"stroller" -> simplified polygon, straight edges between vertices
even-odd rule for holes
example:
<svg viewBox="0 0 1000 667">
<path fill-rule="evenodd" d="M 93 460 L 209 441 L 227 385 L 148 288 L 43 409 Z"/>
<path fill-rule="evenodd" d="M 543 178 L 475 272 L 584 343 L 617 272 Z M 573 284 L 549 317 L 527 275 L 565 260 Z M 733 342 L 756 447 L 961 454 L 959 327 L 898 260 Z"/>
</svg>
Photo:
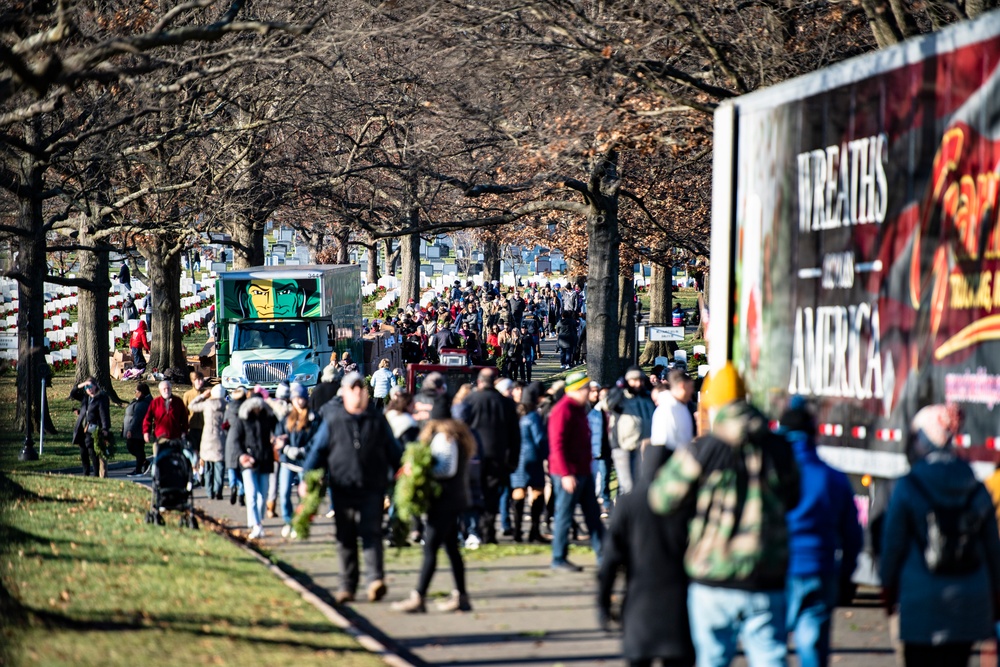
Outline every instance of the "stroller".
<svg viewBox="0 0 1000 667">
<path fill-rule="evenodd" d="M 152 498 L 150 510 L 146 515 L 146 524 L 166 525 L 162 513 L 168 510 L 179 511 L 183 513 L 180 520 L 180 527 L 198 528 L 198 522 L 194 514 L 193 487 L 193 463 L 183 441 L 177 440 L 170 441 L 164 440 L 158 443 L 158 449 L 152 465 Z"/>
</svg>

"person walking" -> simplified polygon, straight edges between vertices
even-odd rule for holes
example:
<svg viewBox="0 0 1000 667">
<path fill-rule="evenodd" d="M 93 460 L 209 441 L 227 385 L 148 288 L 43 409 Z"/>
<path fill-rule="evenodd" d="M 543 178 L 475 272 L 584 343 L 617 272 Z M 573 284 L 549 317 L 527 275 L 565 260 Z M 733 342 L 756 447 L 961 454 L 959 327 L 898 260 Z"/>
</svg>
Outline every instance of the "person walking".
<svg viewBox="0 0 1000 667">
<path fill-rule="evenodd" d="M 241 504 L 245 505 L 244 491 L 239 466 L 240 451 L 235 447 L 235 443 L 231 444 L 228 439 L 228 433 L 239 418 L 239 409 L 247 397 L 247 391 L 242 387 L 236 387 L 230 394 L 228 403 L 225 408 L 223 418 L 222 429 L 225 437 L 224 458 L 227 480 L 230 490 L 230 504 L 235 505 L 238 499 Z"/>
<path fill-rule="evenodd" d="M 684 369 L 674 368 L 667 373 L 667 386 L 660 385 L 654 396 L 656 407 L 651 419 L 650 444 L 658 446 L 665 446 L 671 450 L 675 450 L 691 441 L 694 435 L 694 420 L 688 405 L 694 393 L 694 382 Z"/>
<path fill-rule="evenodd" d="M 685 508 L 695 508 L 688 521 L 688 544 L 684 563 L 691 582 L 688 589 L 689 619 L 699 667 L 720 667 L 731 664 L 739 639 L 750 664 L 755 667 L 784 666 L 787 657 L 785 580 L 788 560 L 788 538 L 785 514 L 799 503 L 799 476 L 790 445 L 784 438 L 771 432 L 767 418 L 747 403 L 743 380 L 730 362 L 710 377 L 702 401 L 709 410 L 712 432 L 675 451 L 658 473 L 647 493 L 650 506 L 657 514 L 670 514 Z"/>
<path fill-rule="evenodd" d="M 135 457 L 135 468 L 127 477 L 135 477 L 146 473 L 148 469 L 143 436 L 143 420 L 152 400 L 150 388 L 145 382 L 138 382 L 135 388 L 133 399 L 126 408 L 123 423 L 122 436 L 125 441 L 127 451 Z"/>
<path fill-rule="evenodd" d="M 198 396 L 203 393 L 205 385 L 205 378 L 203 373 L 199 372 L 191 373 L 192 387 L 185 392 L 182 396 L 182 400 L 186 408 L 188 408 L 188 421 L 187 438 L 188 446 L 195 451 L 200 451 L 200 443 L 204 426 L 204 420 L 201 412 L 192 412 L 190 409 L 191 402 Z"/>
<path fill-rule="evenodd" d="M 308 389 L 300 383 L 296 382 L 290 385 L 290 408 L 286 416 L 278 421 L 276 426 L 274 447 L 280 458 L 280 465 L 278 477 L 278 503 L 283 525 L 281 536 L 285 538 L 296 538 L 295 533 L 291 526 L 293 518 L 292 489 L 297 487 L 301 480 L 302 464 L 305 460 L 309 450 L 315 443 L 325 442 L 327 435 L 326 425 L 309 407 Z"/>
<path fill-rule="evenodd" d="M 963 667 L 968 664 L 973 643 L 996 637 L 996 623 L 1000 618 L 1000 540 L 992 502 L 986 488 L 977 480 L 970 465 L 958 457 L 951 443 L 960 429 L 961 415 L 954 405 L 930 405 L 918 411 L 911 421 L 909 449 L 913 462 L 909 473 L 896 483 L 886 513 L 880 565 L 885 601 L 890 612 L 898 607 L 900 636 L 906 667 Z"/>
<path fill-rule="evenodd" d="M 801 491 L 799 504 L 787 514 L 790 558 L 787 579 L 788 629 L 793 635 L 800 667 L 825 667 L 829 661 L 832 615 L 838 599 L 840 582 L 848 582 L 855 569 L 863 538 L 851 485 L 845 474 L 832 468 L 820 459 L 816 450 L 816 423 L 803 398 L 796 396 L 781 417 L 779 430 L 790 442 L 800 471 Z M 842 553 L 838 562 L 838 550 Z"/>
<path fill-rule="evenodd" d="M 603 557 L 598 576 L 598 616 L 600 625 L 607 630 L 616 614 L 612 611 L 612 597 L 618 572 L 624 570 L 626 590 L 620 614 L 623 632 L 621 653 L 630 667 L 651 667 L 653 660 L 659 660 L 664 667 L 690 667 L 695 661 L 687 610 L 688 579 L 684 567 L 684 552 L 687 532 L 686 518 L 678 513 L 664 517 L 653 513 L 646 498 L 649 486 L 657 471 L 674 451 L 664 447 L 649 447 L 645 450 L 635 492 L 624 497 L 616 506 L 607 535 Z"/>
<path fill-rule="evenodd" d="M 80 447 L 83 472 L 84 476 L 99 476 L 104 477 L 106 473 L 97 452 L 98 446 L 98 438 L 110 438 L 110 401 L 108 396 L 92 376 L 78 385 L 77 389 L 85 392 L 78 410 L 72 441 Z"/>
<path fill-rule="evenodd" d="M 513 329 L 505 347 L 505 354 L 507 359 L 506 374 L 511 380 L 524 382 L 526 379 L 526 372 L 525 341 L 521 334 L 520 329 L 516 327 Z"/>
<path fill-rule="evenodd" d="M 523 542 L 523 519 L 528 490 L 530 489 L 530 510 L 531 524 L 528 536 L 528 542 L 546 544 L 550 542 L 541 533 L 542 514 L 545 508 L 544 492 L 545 488 L 545 475 L 544 466 L 548 456 L 548 438 L 544 422 L 538 409 L 541 396 L 544 392 L 544 386 L 539 382 L 534 382 L 523 389 L 517 409 L 520 416 L 519 425 L 521 437 L 520 452 L 517 469 L 509 476 L 513 503 L 513 538 L 515 542 Z"/>
<path fill-rule="evenodd" d="M 470 505 L 470 488 L 468 463 L 474 454 L 476 445 L 472 434 L 466 425 L 451 417 L 449 402 L 443 396 L 432 409 L 431 418 L 424 427 L 419 437 L 420 441 L 429 444 L 433 459 L 431 474 L 440 484 L 441 493 L 432 498 L 427 512 L 423 538 L 423 557 L 417 585 L 407 599 L 392 604 L 392 609 L 407 613 L 422 613 L 426 611 L 426 597 L 436 568 L 438 551 L 443 547 L 450 561 L 455 587 L 450 596 L 437 605 L 439 610 L 448 612 L 473 610 L 466 589 L 465 569 L 458 543 L 459 517 Z"/>
<path fill-rule="evenodd" d="M 588 422 L 590 381 L 585 372 L 577 371 L 567 375 L 564 394 L 550 411 L 547 431 L 550 449 L 549 468 L 555 499 L 555 511 L 552 544 L 552 569 L 579 572 L 583 568 L 568 561 L 568 538 L 574 510 L 577 505 L 581 507 L 597 560 L 600 566 L 604 527 L 599 515 L 592 471 L 591 436 Z"/>
<path fill-rule="evenodd" d="M 609 420 L 609 436 L 612 458 L 618 481 L 617 497 L 632 492 L 633 480 L 637 475 L 641 451 L 650 440 L 652 421 L 655 407 L 646 390 L 646 377 L 640 368 L 633 366 L 625 374 L 626 386 L 622 388 L 613 388 L 606 398 Z"/>
<path fill-rule="evenodd" d="M 484 509 L 480 518 L 481 523 L 480 532 L 481 539 L 488 544 L 496 544 L 496 520 L 500 507 L 500 498 L 509 484 L 509 474 L 516 469 L 520 448 L 520 430 L 515 401 L 501 395 L 494 386 L 497 378 L 495 369 L 485 368 L 477 375 L 477 390 L 466 399 L 468 424 L 478 435 L 482 443 L 482 455 L 480 461 Z"/>
<path fill-rule="evenodd" d="M 127 291 L 131 292 L 132 290 L 130 269 L 127 262 L 123 260 L 117 276 L 118 281 Z"/>
<path fill-rule="evenodd" d="M 374 406 L 376 410 L 383 411 L 390 390 L 393 385 L 393 374 L 389 367 L 390 365 L 389 359 L 383 358 L 379 363 L 378 368 L 371 377 L 370 383 L 373 388 L 374 400 Z"/>
<path fill-rule="evenodd" d="M 157 441 L 163 438 L 170 440 L 177 440 L 183 438 L 188 428 L 188 410 L 181 398 L 172 395 L 172 382 L 165 380 L 159 383 L 158 387 L 159 395 L 152 400 L 143 420 L 143 436 L 145 442 Z"/>
<path fill-rule="evenodd" d="M 340 399 L 331 400 L 320 409 L 320 417 L 327 424 L 328 434 L 325 442 L 318 442 L 310 449 L 303 467 L 303 475 L 311 470 L 325 467 L 328 471 L 333 500 L 341 582 L 334 599 L 341 604 L 355 599 L 359 578 L 357 543 L 360 537 L 364 554 L 367 598 L 374 603 L 386 595 L 381 524 L 388 481 L 399 467 L 401 451 L 384 416 L 370 408 L 368 389 L 360 373 L 349 373 L 342 379 Z M 299 483 L 299 495 L 305 497 L 305 484 Z"/>
<path fill-rule="evenodd" d="M 145 320 L 139 319 L 136 328 L 132 333 L 130 337 L 129 344 L 133 362 L 133 367 L 143 371 L 146 367 L 146 361 L 145 354 L 150 353 L 150 347 L 148 339 L 147 325 Z"/>
<path fill-rule="evenodd" d="M 574 351 L 578 342 L 577 333 L 577 325 L 573 318 L 572 312 L 567 311 L 563 312 L 556 329 L 557 337 L 557 343 L 560 355 L 560 367 L 562 371 L 570 368 L 572 364 Z"/>
<path fill-rule="evenodd" d="M 595 480 L 595 492 L 598 499 L 601 519 L 606 519 L 609 515 L 612 505 L 610 489 L 610 473 L 613 469 L 608 424 L 607 406 L 605 400 L 609 391 L 603 388 L 596 382 L 590 382 L 588 402 L 590 407 L 588 414 L 588 423 L 591 434 L 592 469 Z"/>
<path fill-rule="evenodd" d="M 210 499 L 221 500 L 223 496 L 223 480 L 225 444 L 225 437 L 222 426 L 224 419 L 226 389 L 220 384 L 209 389 L 205 389 L 191 400 L 188 406 L 189 412 L 200 416 L 203 424 L 199 445 L 199 456 L 204 465 L 203 478 Z"/>
<path fill-rule="evenodd" d="M 262 396 L 254 393 L 240 405 L 236 422 L 230 424 L 226 446 L 238 454 L 238 463 L 243 484 L 249 532 L 248 538 L 252 540 L 266 537 L 263 522 L 270 474 L 274 471 L 274 454 L 271 443 L 271 437 L 275 423 L 274 415 Z"/>
</svg>

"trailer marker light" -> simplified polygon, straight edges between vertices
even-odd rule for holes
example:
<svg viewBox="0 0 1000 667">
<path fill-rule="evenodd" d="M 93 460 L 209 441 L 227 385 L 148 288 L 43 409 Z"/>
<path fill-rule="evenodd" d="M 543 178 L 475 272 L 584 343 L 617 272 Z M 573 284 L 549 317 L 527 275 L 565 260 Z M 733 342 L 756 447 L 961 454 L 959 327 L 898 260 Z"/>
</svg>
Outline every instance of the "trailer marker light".
<svg viewBox="0 0 1000 667">
<path fill-rule="evenodd" d="M 861 483 L 863 487 L 868 488 L 871 484 L 872 480 L 871 475 L 866 474 L 861 477 Z"/>
<path fill-rule="evenodd" d="M 961 434 L 954 436 L 955 444 L 967 448 L 971 446 L 971 436 L 968 434 Z"/>
<path fill-rule="evenodd" d="M 1000 449 L 1000 437 L 987 437 L 985 440 L 985 445 L 987 448 L 996 450 Z"/>
<path fill-rule="evenodd" d="M 843 426 L 840 424 L 821 424 L 819 427 L 819 431 L 821 435 L 839 437 L 843 435 Z"/>
<path fill-rule="evenodd" d="M 852 429 L 851 434 L 853 438 L 858 439 L 862 439 L 866 438 L 867 430 L 865 426 L 858 426 L 853 428 Z"/>
</svg>

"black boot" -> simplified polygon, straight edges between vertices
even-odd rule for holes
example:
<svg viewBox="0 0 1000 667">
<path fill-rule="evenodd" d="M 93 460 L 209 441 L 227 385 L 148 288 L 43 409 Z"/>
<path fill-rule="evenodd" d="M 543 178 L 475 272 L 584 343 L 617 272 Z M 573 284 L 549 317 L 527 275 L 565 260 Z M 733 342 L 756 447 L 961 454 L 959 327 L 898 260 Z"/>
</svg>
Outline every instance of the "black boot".
<svg viewBox="0 0 1000 667">
<path fill-rule="evenodd" d="M 549 544 L 550 540 L 541 534 L 541 521 L 542 515 L 545 509 L 545 501 L 543 496 L 540 496 L 533 500 L 530 508 L 531 516 L 531 525 L 528 536 L 529 543 Z"/>
<path fill-rule="evenodd" d="M 513 521 L 513 541 L 519 543 L 523 541 L 523 518 L 525 506 L 525 499 L 523 498 L 519 500 L 513 500 L 513 510 L 514 514 Z"/>
</svg>

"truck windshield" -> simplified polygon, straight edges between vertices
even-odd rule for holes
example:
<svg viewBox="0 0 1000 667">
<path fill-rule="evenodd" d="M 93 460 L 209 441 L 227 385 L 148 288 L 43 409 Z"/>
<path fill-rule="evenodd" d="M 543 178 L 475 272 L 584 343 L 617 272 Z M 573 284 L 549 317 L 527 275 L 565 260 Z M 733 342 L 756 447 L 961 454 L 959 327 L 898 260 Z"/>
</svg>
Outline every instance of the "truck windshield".
<svg viewBox="0 0 1000 667">
<path fill-rule="evenodd" d="M 275 322 L 244 322 L 237 325 L 234 341 L 233 351 L 263 349 L 304 349 L 310 346 L 309 329 L 308 323 L 291 321 Z"/>
</svg>

